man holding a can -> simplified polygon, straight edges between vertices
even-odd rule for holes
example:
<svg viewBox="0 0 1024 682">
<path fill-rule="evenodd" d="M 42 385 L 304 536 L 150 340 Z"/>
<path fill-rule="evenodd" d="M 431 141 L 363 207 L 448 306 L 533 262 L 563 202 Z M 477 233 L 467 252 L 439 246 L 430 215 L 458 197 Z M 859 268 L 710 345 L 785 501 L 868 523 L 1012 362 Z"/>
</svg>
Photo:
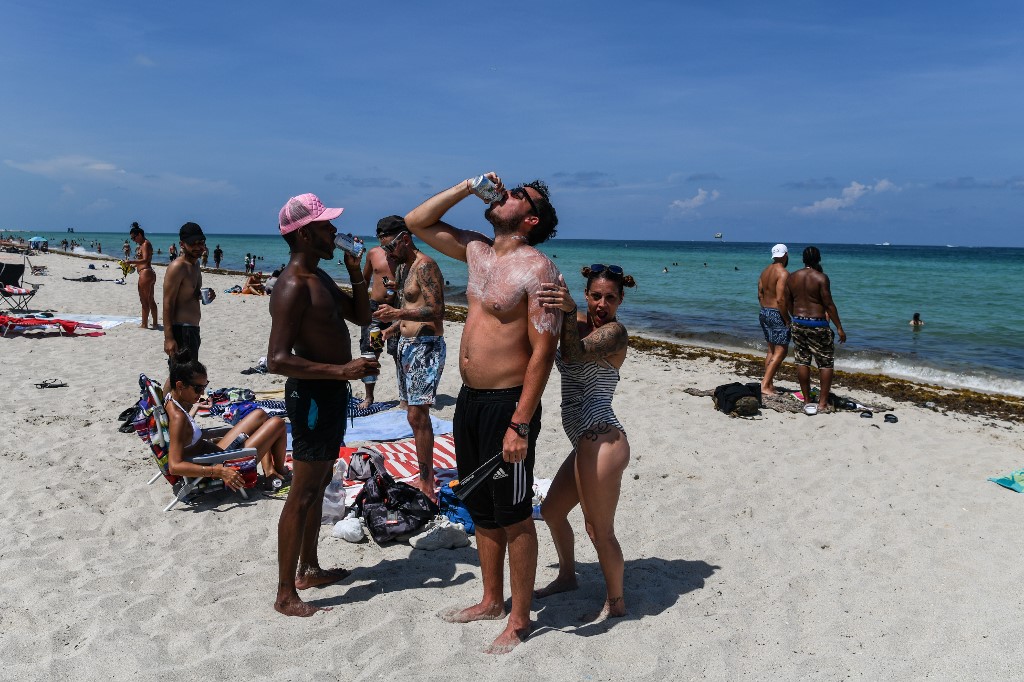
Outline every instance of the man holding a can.
<svg viewBox="0 0 1024 682">
<path fill-rule="evenodd" d="M 394 279 L 394 270 L 397 264 L 392 255 L 380 246 L 375 246 L 367 251 L 365 264 L 363 268 L 363 276 L 369 283 L 370 310 L 372 315 L 381 304 L 393 305 L 395 300 Z M 381 331 L 382 323 L 378 320 L 372 319 L 369 325 L 362 327 L 359 346 L 361 353 L 365 355 L 371 353 L 378 360 L 384 348 Z M 362 410 L 368 408 L 375 402 L 375 392 L 376 376 L 363 379 L 365 396 L 359 406 Z M 397 358 L 397 337 L 392 337 L 386 342 L 387 354 Z M 389 219 L 385 218 L 378 222 L 378 236 L 382 224 Z"/>
<path fill-rule="evenodd" d="M 434 402 L 446 359 L 446 344 L 443 334 L 444 305 L 443 278 L 437 263 L 431 257 L 417 249 L 403 217 L 395 215 L 378 221 L 377 233 L 382 249 L 397 261 L 396 274 L 397 308 L 382 302 L 373 314 L 374 319 L 388 326 L 382 335 L 388 339 L 400 334 L 397 350 L 399 400 L 407 405 L 408 421 L 414 433 L 419 471 L 417 487 L 433 501 L 437 501 L 434 483 L 433 466 L 434 436 L 429 411 Z"/>
<path fill-rule="evenodd" d="M 182 257 L 174 259 L 167 268 L 163 283 L 163 306 L 164 350 L 168 357 L 169 366 L 178 352 L 188 348 L 191 359 L 197 360 L 201 341 L 200 331 L 202 290 L 202 275 L 198 262 L 206 245 L 205 236 L 200 226 L 193 222 L 187 222 L 178 230 Z M 207 294 L 210 302 L 216 295 L 211 288 Z"/>
<path fill-rule="evenodd" d="M 305 194 L 290 198 L 279 214 L 279 231 L 290 247 L 290 260 L 278 278 L 270 304 L 272 325 L 267 356 L 268 371 L 286 376 L 285 401 L 293 438 L 293 481 L 278 524 L 279 583 L 274 608 L 285 615 L 310 616 L 322 609 L 300 600 L 297 590 L 330 584 L 346 578 L 348 570 L 320 568 L 318 557 L 318 541 L 324 491 L 330 482 L 344 437 L 348 404 L 348 381 L 379 372 L 379 365 L 374 359 L 352 358 L 351 341 L 346 321 L 364 326 L 370 319 L 367 284 L 360 270 L 361 253 L 346 252 L 344 263 L 352 283 L 352 294 L 343 291 L 319 265 L 321 259 L 334 259 L 336 228 L 330 221 L 341 215 L 343 208 L 326 208 L 314 194 Z"/>
<path fill-rule="evenodd" d="M 500 451 L 504 463 L 464 500 L 475 524 L 484 592 L 480 603 L 443 614 L 450 623 L 504 618 L 503 561 L 508 552 L 512 608 L 505 628 L 486 651 L 506 654 L 531 632 L 530 612 L 537 561 L 537 538 L 532 516 L 533 462 L 541 414 L 540 400 L 553 364 L 563 313 L 543 307 L 538 297 L 542 282 L 558 281 L 559 272 L 548 258 L 533 247 L 554 235 L 558 220 L 545 184 L 539 180 L 507 191 L 495 173 L 466 180 L 428 199 L 404 218 L 410 231 L 438 251 L 468 264 L 468 313 L 461 340 L 459 364 L 463 385 L 455 408 L 454 431 L 459 478 L 464 478 Z M 456 228 L 442 221 L 446 212 L 473 193 L 489 204 L 484 215 L 493 227 L 494 239 L 477 232 Z"/>
</svg>

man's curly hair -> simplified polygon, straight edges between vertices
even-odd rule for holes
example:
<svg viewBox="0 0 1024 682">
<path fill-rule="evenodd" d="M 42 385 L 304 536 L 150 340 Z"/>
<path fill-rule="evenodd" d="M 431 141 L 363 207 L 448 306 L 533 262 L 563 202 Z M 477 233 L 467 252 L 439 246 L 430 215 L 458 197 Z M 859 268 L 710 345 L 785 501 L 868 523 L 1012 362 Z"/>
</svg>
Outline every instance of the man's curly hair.
<svg viewBox="0 0 1024 682">
<path fill-rule="evenodd" d="M 534 189 L 542 196 L 535 200 L 538 214 L 538 223 L 527 235 L 528 243 L 532 246 L 542 243 L 555 236 L 557 231 L 558 218 L 555 209 L 551 203 L 549 189 L 544 181 L 538 179 L 523 185 L 524 188 L 529 187 Z"/>
</svg>

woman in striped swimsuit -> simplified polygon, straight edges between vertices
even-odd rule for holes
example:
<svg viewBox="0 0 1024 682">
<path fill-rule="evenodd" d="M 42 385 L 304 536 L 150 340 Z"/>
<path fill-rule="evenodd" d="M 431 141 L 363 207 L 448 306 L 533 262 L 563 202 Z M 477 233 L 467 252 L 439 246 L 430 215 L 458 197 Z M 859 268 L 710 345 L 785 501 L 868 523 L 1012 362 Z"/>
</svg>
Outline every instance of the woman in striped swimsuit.
<svg viewBox="0 0 1024 682">
<path fill-rule="evenodd" d="M 606 584 L 606 599 L 600 617 L 623 616 L 626 612 L 623 596 L 623 555 L 614 531 L 614 517 L 619 495 L 621 478 L 631 456 L 625 432 L 612 410 L 612 400 L 619 378 L 619 370 L 626 357 L 628 336 L 625 327 L 616 320 L 616 312 L 623 299 L 624 287 L 635 287 L 635 280 L 616 265 L 595 264 L 580 271 L 587 281 L 585 292 L 587 307 L 585 315 L 580 313 L 562 279 L 557 283 L 543 285 L 540 300 L 547 308 L 558 308 L 566 314 L 555 362 L 561 374 L 563 426 L 573 448 L 557 473 L 542 507 L 542 514 L 550 530 L 559 559 L 559 575 L 547 587 L 534 591 L 538 598 L 576 588 L 574 533 L 566 516 L 578 503 L 582 507 L 587 531 L 596 549 Z"/>
</svg>

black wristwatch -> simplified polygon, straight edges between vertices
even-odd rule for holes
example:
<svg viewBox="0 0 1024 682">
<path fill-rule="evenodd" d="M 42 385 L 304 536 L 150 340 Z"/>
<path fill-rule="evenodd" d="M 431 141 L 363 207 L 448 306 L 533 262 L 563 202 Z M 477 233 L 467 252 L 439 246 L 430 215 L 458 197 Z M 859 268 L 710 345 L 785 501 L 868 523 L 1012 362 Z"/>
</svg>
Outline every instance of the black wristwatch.
<svg viewBox="0 0 1024 682">
<path fill-rule="evenodd" d="M 521 423 L 511 422 L 508 427 L 516 432 L 519 436 L 524 438 L 528 437 L 530 432 L 530 428 L 529 423 Z"/>
</svg>

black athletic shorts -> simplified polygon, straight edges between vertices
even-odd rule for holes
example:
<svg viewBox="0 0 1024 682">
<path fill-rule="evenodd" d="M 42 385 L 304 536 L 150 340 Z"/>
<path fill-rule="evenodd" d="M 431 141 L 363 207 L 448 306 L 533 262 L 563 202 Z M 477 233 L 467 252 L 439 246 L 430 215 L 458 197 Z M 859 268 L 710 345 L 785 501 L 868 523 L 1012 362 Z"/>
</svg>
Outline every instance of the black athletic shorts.
<svg viewBox="0 0 1024 682">
<path fill-rule="evenodd" d="M 309 380 L 288 378 L 285 385 L 285 404 L 288 417 L 291 424 L 293 459 L 300 461 L 332 461 L 339 457 L 339 450 L 344 441 L 348 403 L 348 383 L 344 381 L 326 380 Z"/>
<path fill-rule="evenodd" d="M 172 335 L 177 345 L 179 353 L 188 348 L 190 360 L 198 360 L 198 354 L 201 343 L 200 327 L 196 325 L 186 324 L 172 324 Z M 168 363 L 169 369 L 173 361 L 169 356 Z"/>
<path fill-rule="evenodd" d="M 504 438 L 517 406 L 523 387 L 504 389 L 473 389 L 463 385 L 458 398 L 454 415 L 453 432 L 459 478 L 464 478 L 501 451 Z M 541 407 L 539 403 L 530 423 L 527 456 L 524 461 L 514 464 L 504 462 L 488 480 L 475 489 L 464 502 L 475 524 L 483 528 L 492 529 L 510 526 L 530 518 L 532 513 L 533 477 L 536 443 L 541 426 Z"/>
</svg>

